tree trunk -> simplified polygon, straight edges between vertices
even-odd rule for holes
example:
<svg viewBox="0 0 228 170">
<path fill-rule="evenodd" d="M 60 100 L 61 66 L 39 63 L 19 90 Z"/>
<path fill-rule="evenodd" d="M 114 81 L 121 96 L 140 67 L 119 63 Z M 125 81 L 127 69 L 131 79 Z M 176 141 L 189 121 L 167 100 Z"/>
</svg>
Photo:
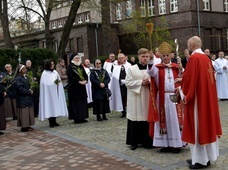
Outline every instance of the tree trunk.
<svg viewBox="0 0 228 170">
<path fill-rule="evenodd" d="M 118 39 L 115 32 L 113 31 L 112 31 L 110 19 L 110 0 L 101 0 L 101 7 L 102 23 L 102 27 L 103 49 L 103 55 L 108 55 L 110 53 L 118 53 Z"/>
<path fill-rule="evenodd" d="M 58 48 L 58 52 L 57 52 L 59 57 L 63 57 L 64 56 L 66 47 L 69 40 L 69 36 L 74 22 L 75 22 L 75 20 L 77 13 L 78 9 L 80 6 L 81 0 L 73 0 L 73 2 L 71 6 L 71 7 L 66 23 L 65 23 L 61 38 L 60 43 Z"/>
<path fill-rule="evenodd" d="M 3 34 L 5 46 L 7 48 L 14 48 L 14 44 L 13 43 L 10 35 L 9 26 L 8 13 L 7 0 L 1 0 L 0 3 L 0 18 L 3 30 Z"/>
</svg>

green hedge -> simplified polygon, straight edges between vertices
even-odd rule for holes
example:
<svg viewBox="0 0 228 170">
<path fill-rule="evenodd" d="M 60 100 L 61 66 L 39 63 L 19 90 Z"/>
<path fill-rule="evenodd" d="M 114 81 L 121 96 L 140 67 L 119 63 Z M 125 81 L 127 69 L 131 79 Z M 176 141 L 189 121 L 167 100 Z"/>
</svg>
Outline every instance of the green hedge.
<svg viewBox="0 0 228 170">
<path fill-rule="evenodd" d="M 29 59 L 30 60 L 32 61 L 32 68 L 35 69 L 36 69 L 42 65 L 44 60 L 49 58 L 54 60 L 56 64 L 56 62 L 58 58 L 57 54 L 53 51 L 48 49 L 29 49 L 23 48 L 25 49 L 18 49 L 17 51 L 13 49 L 0 49 L 0 71 L 4 71 L 5 67 L 4 69 L 5 64 L 10 63 L 12 66 L 14 71 L 18 64 L 18 57 L 20 52 L 21 54 L 21 63 L 25 65 L 25 61 Z"/>
</svg>

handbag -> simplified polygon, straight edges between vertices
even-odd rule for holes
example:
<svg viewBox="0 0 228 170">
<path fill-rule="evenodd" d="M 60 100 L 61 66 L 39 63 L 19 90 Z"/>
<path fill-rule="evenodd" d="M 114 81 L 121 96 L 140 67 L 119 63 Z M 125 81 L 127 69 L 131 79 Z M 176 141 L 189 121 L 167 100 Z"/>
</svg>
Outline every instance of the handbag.
<svg viewBox="0 0 228 170">
<path fill-rule="evenodd" d="M 108 98 L 112 95 L 112 93 L 110 89 L 108 88 L 104 88 L 104 96 Z"/>
</svg>

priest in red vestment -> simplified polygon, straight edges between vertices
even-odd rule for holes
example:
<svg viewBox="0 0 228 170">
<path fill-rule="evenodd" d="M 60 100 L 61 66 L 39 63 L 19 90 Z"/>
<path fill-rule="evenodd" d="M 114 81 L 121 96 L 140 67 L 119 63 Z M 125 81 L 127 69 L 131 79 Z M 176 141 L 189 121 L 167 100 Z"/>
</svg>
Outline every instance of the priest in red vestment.
<svg viewBox="0 0 228 170">
<path fill-rule="evenodd" d="M 219 154 L 218 141 L 218 137 L 222 135 L 217 94 L 216 90 L 216 86 L 213 68 L 211 61 L 201 49 L 202 43 L 200 37 L 194 36 L 188 40 L 188 49 L 192 53 L 189 60 L 184 72 L 181 87 L 182 98 L 185 105 L 185 109 L 183 129 L 182 140 L 189 143 L 191 154 L 191 159 L 186 161 L 190 164 L 189 167 L 191 169 L 199 169 L 207 167 L 212 163 L 209 161 L 214 161 L 218 158 Z"/>
</svg>

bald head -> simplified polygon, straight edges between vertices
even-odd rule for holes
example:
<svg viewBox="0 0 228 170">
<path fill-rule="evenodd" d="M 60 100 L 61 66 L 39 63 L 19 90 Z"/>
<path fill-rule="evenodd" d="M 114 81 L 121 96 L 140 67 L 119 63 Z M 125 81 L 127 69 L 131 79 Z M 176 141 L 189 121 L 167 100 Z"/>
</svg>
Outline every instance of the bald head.
<svg viewBox="0 0 228 170">
<path fill-rule="evenodd" d="M 201 39 L 197 36 L 195 36 L 191 37 L 188 41 L 187 46 L 188 44 L 188 49 L 189 51 L 193 51 L 197 49 L 202 47 L 202 43 Z"/>
</svg>

